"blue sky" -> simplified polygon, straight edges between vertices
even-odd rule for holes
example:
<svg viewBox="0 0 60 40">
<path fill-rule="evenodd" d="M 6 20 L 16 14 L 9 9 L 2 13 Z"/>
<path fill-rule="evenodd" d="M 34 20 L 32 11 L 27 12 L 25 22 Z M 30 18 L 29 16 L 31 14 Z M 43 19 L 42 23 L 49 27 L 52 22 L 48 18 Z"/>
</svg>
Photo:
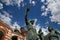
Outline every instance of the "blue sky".
<svg viewBox="0 0 60 40">
<path fill-rule="evenodd" d="M 0 19 L 2 19 L 5 23 L 7 22 L 8 25 L 13 25 L 14 23 L 17 23 L 19 26 L 25 26 L 25 21 L 24 21 L 24 17 L 26 10 L 27 7 L 30 7 L 30 10 L 28 16 L 29 21 L 30 19 L 37 19 L 36 25 L 38 25 L 39 23 L 40 27 L 43 27 L 46 28 L 47 26 L 52 26 L 52 27 L 57 29 L 60 30 L 60 18 L 59 17 L 60 17 L 60 13 L 59 14 L 60 4 L 59 3 L 60 1 L 58 0 L 56 1 L 56 0 L 52 0 L 51 2 L 50 0 L 12 0 L 10 1 L 10 0 L 0 0 Z M 6 22 L 5 22 L 6 19 Z M 3 16 L 5 16 L 3 17 Z M 58 5 L 59 5 L 59 6 Z M 3 18 L 4 18 L 4 19 Z M 7 20 L 8 19 L 8 20 Z"/>
</svg>

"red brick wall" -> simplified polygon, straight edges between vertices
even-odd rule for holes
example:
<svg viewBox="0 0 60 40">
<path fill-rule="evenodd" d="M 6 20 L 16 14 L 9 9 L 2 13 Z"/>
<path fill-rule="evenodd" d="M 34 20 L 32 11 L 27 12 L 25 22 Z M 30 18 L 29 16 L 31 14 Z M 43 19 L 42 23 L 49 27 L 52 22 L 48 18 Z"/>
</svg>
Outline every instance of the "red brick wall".
<svg viewBox="0 0 60 40">
<path fill-rule="evenodd" d="M 9 40 L 9 36 L 7 35 L 10 29 L 10 31 L 12 31 L 10 27 L 9 29 L 8 26 L 1 21 L 0 22 L 0 32 L 1 30 L 4 34 L 3 38 L 1 39 L 3 40 L 8 39 Z"/>
<path fill-rule="evenodd" d="M 20 34 L 18 34 L 14 33 L 12 29 L 7 25 L 1 21 L 0 22 L 0 32 L 1 30 L 4 34 L 4 37 L 3 35 L 2 40 L 11 40 L 12 36 L 13 36 L 15 35 L 11 35 L 14 34 L 16 35 L 14 36 L 18 36 L 18 40 L 23 40 L 23 36 Z"/>
</svg>

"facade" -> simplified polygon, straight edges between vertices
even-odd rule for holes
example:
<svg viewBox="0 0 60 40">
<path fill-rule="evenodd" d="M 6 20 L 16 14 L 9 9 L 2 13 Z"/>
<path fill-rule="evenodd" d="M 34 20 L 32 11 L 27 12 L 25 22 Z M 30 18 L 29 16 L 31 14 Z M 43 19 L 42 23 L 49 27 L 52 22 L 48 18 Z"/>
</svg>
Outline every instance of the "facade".
<svg viewBox="0 0 60 40">
<path fill-rule="evenodd" d="M 22 31 L 20 33 L 19 30 L 17 28 L 16 26 L 14 30 L 15 31 L 11 30 L 13 29 L 11 28 L 2 21 L 0 19 L 0 40 L 28 40 L 27 36 L 28 34 L 28 32 L 23 28 L 19 29 Z"/>
</svg>

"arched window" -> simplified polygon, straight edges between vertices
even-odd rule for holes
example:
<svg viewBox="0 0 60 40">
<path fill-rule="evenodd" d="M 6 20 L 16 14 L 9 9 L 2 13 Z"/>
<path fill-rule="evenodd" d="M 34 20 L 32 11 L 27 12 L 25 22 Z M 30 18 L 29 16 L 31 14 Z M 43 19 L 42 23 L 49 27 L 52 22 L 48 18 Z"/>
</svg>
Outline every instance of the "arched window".
<svg viewBox="0 0 60 40">
<path fill-rule="evenodd" d="M 4 34 L 1 30 L 0 33 L 0 40 L 2 40 L 2 38 L 4 35 Z"/>
<path fill-rule="evenodd" d="M 12 40 L 18 40 L 17 36 L 12 36 Z"/>
</svg>

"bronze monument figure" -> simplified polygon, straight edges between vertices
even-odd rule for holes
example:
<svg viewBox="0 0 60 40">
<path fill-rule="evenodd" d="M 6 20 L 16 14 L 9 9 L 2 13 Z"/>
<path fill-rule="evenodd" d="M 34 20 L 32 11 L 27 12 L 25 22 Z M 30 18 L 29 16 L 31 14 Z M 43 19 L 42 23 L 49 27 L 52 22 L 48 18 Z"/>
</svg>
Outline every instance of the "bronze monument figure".
<svg viewBox="0 0 60 40">
<path fill-rule="evenodd" d="M 43 33 L 41 27 L 38 32 L 38 35 L 40 40 L 44 40 L 44 38 Z"/>
<path fill-rule="evenodd" d="M 28 31 L 28 40 L 37 40 L 37 35 L 36 30 L 33 25 L 34 24 L 34 20 L 32 20 L 28 21 L 27 16 L 30 9 L 28 8 L 27 8 L 25 16 L 25 21 Z"/>
<path fill-rule="evenodd" d="M 27 8 L 25 16 L 25 21 L 28 31 L 28 40 L 60 40 L 59 38 L 60 36 L 59 37 L 60 33 L 58 30 L 56 30 L 49 26 L 48 29 L 49 33 L 48 34 L 44 36 L 41 28 L 40 29 L 38 32 L 38 35 L 35 28 L 33 25 L 34 24 L 34 20 L 30 20 L 30 22 L 27 17 L 28 15 L 28 13 L 30 9 L 28 8 Z"/>
<path fill-rule="evenodd" d="M 46 37 L 45 35 L 45 40 L 60 40 L 58 35 L 60 35 L 60 32 L 57 30 L 56 30 L 49 26 L 48 29 L 49 33 L 48 33 Z"/>
</svg>

